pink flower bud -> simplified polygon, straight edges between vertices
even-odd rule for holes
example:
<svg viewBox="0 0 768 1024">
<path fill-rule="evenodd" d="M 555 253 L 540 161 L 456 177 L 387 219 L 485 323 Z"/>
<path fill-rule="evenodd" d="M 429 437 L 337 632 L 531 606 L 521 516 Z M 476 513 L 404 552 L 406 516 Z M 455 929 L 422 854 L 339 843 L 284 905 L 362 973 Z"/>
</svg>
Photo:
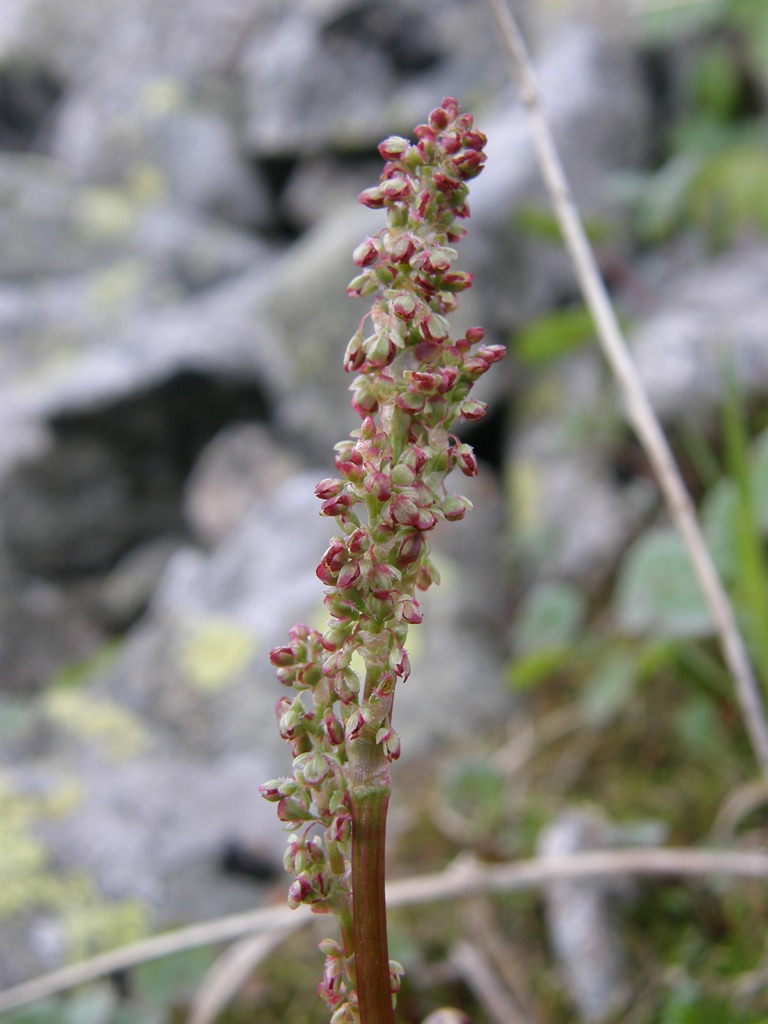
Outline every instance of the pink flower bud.
<svg viewBox="0 0 768 1024">
<path fill-rule="evenodd" d="M 357 556 L 365 552 L 370 547 L 370 538 L 365 529 L 356 529 L 348 538 L 347 545 L 349 551 L 353 556 Z"/>
<path fill-rule="evenodd" d="M 452 177 L 442 172 L 435 172 L 433 176 L 433 182 L 436 188 L 444 195 L 449 196 L 463 187 L 461 180 Z"/>
<path fill-rule="evenodd" d="M 451 521 L 458 521 L 464 518 L 467 509 L 472 507 L 468 499 L 454 495 L 447 495 L 443 500 L 441 504 L 441 509 L 446 520 Z"/>
<path fill-rule="evenodd" d="M 365 488 L 369 493 L 373 493 L 378 500 L 383 502 L 388 500 L 391 494 L 391 482 L 389 476 L 381 472 L 375 472 L 367 475 L 364 481 Z"/>
<path fill-rule="evenodd" d="M 400 738 L 394 729 L 390 726 L 383 726 L 378 731 L 376 737 L 376 743 L 383 746 L 385 754 L 390 761 L 396 760 L 400 757 L 401 749 Z"/>
<path fill-rule="evenodd" d="M 397 406 L 409 415 L 415 415 L 423 410 L 425 403 L 425 395 L 409 391 L 398 395 L 396 402 Z"/>
<path fill-rule="evenodd" d="M 346 814 L 340 814 L 335 817 L 331 829 L 331 838 L 338 844 L 342 845 L 348 842 L 351 836 L 351 828 L 352 824 L 350 816 Z"/>
<path fill-rule="evenodd" d="M 483 328 L 478 326 L 468 328 L 465 334 L 465 337 L 470 344 L 479 343 L 484 338 L 485 332 Z"/>
<path fill-rule="evenodd" d="M 412 190 L 410 183 L 407 178 L 399 176 L 382 182 L 377 190 L 387 199 L 395 201 L 405 199 L 411 194 Z"/>
<path fill-rule="evenodd" d="M 477 130 L 470 130 L 465 132 L 463 138 L 465 148 L 476 150 L 482 150 L 487 143 L 487 137 L 484 133 Z"/>
<path fill-rule="evenodd" d="M 270 802 L 277 802 L 281 799 L 283 795 L 280 791 L 280 782 L 283 780 L 272 780 L 259 786 L 259 791 L 262 797 Z"/>
<path fill-rule="evenodd" d="M 339 572 L 336 584 L 340 589 L 349 589 L 354 586 L 361 574 L 359 565 L 355 562 L 349 562 Z"/>
<path fill-rule="evenodd" d="M 466 272 L 453 272 L 444 274 L 441 280 L 441 288 L 445 289 L 453 293 L 459 293 L 471 288 L 473 281 L 473 274 Z"/>
<path fill-rule="evenodd" d="M 495 344 L 488 346 L 483 346 L 477 351 L 477 355 L 485 360 L 489 363 L 493 363 L 502 360 L 506 353 L 505 345 Z"/>
<path fill-rule="evenodd" d="M 347 740 L 353 740 L 357 738 L 363 730 L 367 724 L 365 716 L 361 709 L 356 709 L 350 716 L 346 723 L 345 732 Z"/>
<path fill-rule="evenodd" d="M 358 199 L 359 203 L 371 209 L 381 209 L 384 205 L 384 193 L 377 187 L 372 187 L 365 190 L 359 194 Z"/>
<path fill-rule="evenodd" d="M 459 413 L 463 419 L 473 422 L 484 418 L 487 408 L 487 404 L 483 402 L 475 400 L 467 400 L 462 403 L 459 408 Z"/>
<path fill-rule="evenodd" d="M 445 129 L 449 123 L 450 119 L 448 113 L 441 106 L 431 111 L 429 118 L 429 124 L 431 128 L 437 131 Z"/>
<path fill-rule="evenodd" d="M 408 526 L 415 526 L 419 518 L 419 510 L 415 502 L 403 494 L 399 494 L 392 498 L 390 506 L 390 513 L 393 518 L 398 524 Z"/>
<path fill-rule="evenodd" d="M 327 500 L 321 506 L 321 514 L 333 517 L 343 515 L 348 511 L 352 501 L 349 495 L 345 493 L 340 493 L 338 497 Z"/>
<path fill-rule="evenodd" d="M 417 301 L 413 295 L 407 293 L 403 293 L 396 298 L 392 304 L 392 310 L 395 316 L 406 322 L 412 321 L 416 314 L 418 307 Z"/>
<path fill-rule="evenodd" d="M 397 561 L 398 565 L 404 568 L 418 561 L 425 546 L 425 541 L 422 534 L 417 531 L 407 535 L 400 545 L 397 554 Z"/>
<path fill-rule="evenodd" d="M 444 395 L 453 388 L 458 377 L 458 370 L 454 367 L 448 366 L 440 369 L 439 374 L 438 394 Z"/>
<path fill-rule="evenodd" d="M 367 267 L 374 263 L 378 257 L 379 253 L 379 247 L 375 238 L 367 237 L 353 250 L 353 262 L 358 266 L 363 267 Z"/>
<path fill-rule="evenodd" d="M 334 586 L 336 579 L 336 573 L 331 570 L 325 562 L 320 562 L 316 568 L 315 572 L 318 579 L 326 586 Z"/>
<path fill-rule="evenodd" d="M 315 496 L 322 500 L 326 500 L 337 496 L 343 489 L 345 485 L 343 480 L 331 478 L 325 478 L 315 486 Z"/>
<path fill-rule="evenodd" d="M 344 741 L 344 729 L 340 720 L 328 709 L 323 719 L 323 731 L 326 738 L 332 746 L 340 746 Z"/>
<path fill-rule="evenodd" d="M 296 660 L 293 649 L 288 646 L 282 646 L 271 649 L 269 657 L 271 664 L 277 668 L 294 666 Z"/>
<path fill-rule="evenodd" d="M 400 578 L 400 573 L 393 567 L 385 563 L 379 563 L 374 565 L 367 575 L 367 583 L 371 592 L 374 596 L 383 600 L 389 597 L 396 586 Z"/>
<path fill-rule="evenodd" d="M 469 477 L 477 476 L 478 471 L 477 460 L 470 445 L 464 443 L 456 446 L 453 453 L 454 461 L 463 474 Z"/>
<path fill-rule="evenodd" d="M 459 115 L 460 109 L 457 100 L 451 96 L 445 96 L 442 101 L 441 106 L 445 111 L 449 118 L 452 120 L 456 119 Z"/>
<path fill-rule="evenodd" d="M 373 440 L 377 433 L 377 428 L 375 422 L 372 417 L 369 416 L 364 419 L 360 429 L 360 434 L 361 440 Z"/>
<path fill-rule="evenodd" d="M 403 157 L 410 147 L 410 143 L 407 139 L 397 136 L 391 136 L 379 144 L 378 150 L 383 159 L 388 160 L 397 160 Z"/>
<path fill-rule="evenodd" d="M 453 158 L 453 162 L 460 174 L 464 178 L 472 178 L 478 175 L 487 159 L 485 154 L 472 149 L 464 150 Z"/>
<path fill-rule="evenodd" d="M 462 143 L 460 136 L 454 131 L 444 132 L 440 137 L 440 143 L 446 153 L 453 154 L 457 152 L 461 149 Z"/>
<path fill-rule="evenodd" d="M 343 704 L 348 704 L 356 699 L 360 686 L 360 682 L 355 672 L 351 669 L 347 669 L 335 677 L 333 683 L 334 691 Z"/>
<path fill-rule="evenodd" d="M 387 254 L 392 261 L 397 264 L 407 263 L 416 251 L 419 241 L 411 232 L 403 232 L 396 237 L 390 244 Z"/>
<path fill-rule="evenodd" d="M 295 909 L 300 905 L 305 902 L 312 893 L 312 884 L 305 875 L 300 875 L 290 886 L 288 892 L 288 903 L 291 908 Z"/>
<path fill-rule="evenodd" d="M 415 600 L 409 599 L 404 601 L 401 608 L 402 618 L 411 625 L 420 624 L 423 620 L 423 615 L 420 610 L 419 603 Z"/>
</svg>

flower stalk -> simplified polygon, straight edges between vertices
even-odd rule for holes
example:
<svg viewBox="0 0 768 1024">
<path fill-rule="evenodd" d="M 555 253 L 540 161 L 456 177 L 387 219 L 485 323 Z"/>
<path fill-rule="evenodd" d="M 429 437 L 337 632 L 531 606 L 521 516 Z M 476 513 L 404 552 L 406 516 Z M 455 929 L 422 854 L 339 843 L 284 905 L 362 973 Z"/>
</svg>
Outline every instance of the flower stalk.
<svg viewBox="0 0 768 1024">
<path fill-rule="evenodd" d="M 324 939 L 325 972 L 318 990 L 330 1009 L 332 1024 L 391 1024 L 402 968 L 388 958 L 384 880 L 386 816 L 391 788 L 390 764 L 400 756 L 400 740 L 391 723 L 395 688 L 411 674 L 406 642 L 409 627 L 423 620 L 416 594 L 440 580 L 430 556 L 429 534 L 441 521 L 459 521 L 472 505 L 466 497 L 448 491 L 445 480 L 454 469 L 471 478 L 478 472 L 474 451 L 451 431 L 456 420 L 474 421 L 484 417 L 485 404 L 468 397 L 474 382 L 505 354 L 501 345 L 483 345 L 483 328 L 473 327 L 454 340 L 447 316 L 457 307 L 457 296 L 472 285 L 471 274 L 453 270 L 455 243 L 466 233 L 460 222 L 469 215 L 467 182 L 483 170 L 485 137 L 450 96 L 414 131 L 418 142 L 392 136 L 378 147 L 385 163 L 379 184 L 359 195 L 363 206 L 386 210 L 386 226 L 356 247 L 352 258 L 359 272 L 346 290 L 350 296 L 374 296 L 373 303 L 347 347 L 343 366 L 353 374 L 352 401 L 362 425 L 335 447 L 337 477 L 323 479 L 315 489 L 323 515 L 335 521 L 337 531 L 315 571 L 327 588 L 324 601 L 330 616 L 325 633 L 299 623 L 290 630 L 288 643 L 269 654 L 281 682 L 296 692 L 277 701 L 278 729 L 294 753 L 293 776 L 265 783 L 260 789 L 291 833 L 284 867 L 296 876 L 287 894 L 290 906 L 308 904 L 315 913 L 334 913 L 340 920 L 341 942 Z"/>
</svg>

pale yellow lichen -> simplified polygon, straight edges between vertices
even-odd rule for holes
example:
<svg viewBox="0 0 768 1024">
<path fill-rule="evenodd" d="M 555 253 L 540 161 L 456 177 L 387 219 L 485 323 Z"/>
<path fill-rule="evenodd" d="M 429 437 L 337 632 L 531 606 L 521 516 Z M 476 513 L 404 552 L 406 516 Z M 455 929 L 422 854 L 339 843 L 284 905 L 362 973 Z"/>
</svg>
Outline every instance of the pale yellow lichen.
<svg viewBox="0 0 768 1024">
<path fill-rule="evenodd" d="M 256 638 L 243 627 L 227 619 L 218 618 L 205 620 L 195 625 L 182 637 L 178 652 L 179 663 L 189 684 L 200 692 L 216 692 L 235 682 L 239 674 L 243 671 L 254 656 L 258 647 Z"/>
<path fill-rule="evenodd" d="M 146 907 L 134 900 L 125 900 L 112 903 L 104 903 L 80 906 L 64 917 L 64 932 L 68 958 L 75 961 L 142 939 L 149 932 L 149 920 Z"/>
<path fill-rule="evenodd" d="M 97 241 L 108 241 L 124 238 L 133 228 L 136 222 L 137 212 L 131 198 L 119 189 L 102 187 L 91 187 L 83 190 L 74 207 L 75 221 L 87 236 Z"/>
<path fill-rule="evenodd" d="M 147 734 L 140 720 L 126 708 L 104 698 L 94 698 L 85 691 L 67 688 L 53 688 L 44 699 L 44 707 L 51 720 L 71 734 L 79 738 L 95 742 L 104 752 L 116 759 L 124 759 L 136 753 L 146 741 Z"/>
</svg>

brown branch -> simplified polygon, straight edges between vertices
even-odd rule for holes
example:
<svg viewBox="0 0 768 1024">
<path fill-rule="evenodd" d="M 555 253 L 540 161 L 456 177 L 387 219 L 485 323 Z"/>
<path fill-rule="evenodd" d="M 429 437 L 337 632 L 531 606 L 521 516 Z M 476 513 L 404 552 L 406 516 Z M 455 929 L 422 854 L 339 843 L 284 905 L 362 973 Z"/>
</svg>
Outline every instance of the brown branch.
<svg viewBox="0 0 768 1024">
<path fill-rule="evenodd" d="M 481 863 L 473 858 L 459 860 L 442 872 L 393 882 L 387 888 L 387 906 L 394 907 L 465 898 L 491 892 L 506 892 L 537 888 L 557 880 L 626 875 L 684 877 L 726 876 L 759 879 L 768 879 L 768 853 L 655 848 L 589 852 L 560 857 L 490 865 Z M 0 992 L 0 1012 L 49 996 L 145 962 L 186 950 L 233 940 L 254 932 L 305 925 L 313 918 L 308 908 L 291 909 L 280 905 L 222 918 L 158 936 L 56 971 Z"/>
</svg>

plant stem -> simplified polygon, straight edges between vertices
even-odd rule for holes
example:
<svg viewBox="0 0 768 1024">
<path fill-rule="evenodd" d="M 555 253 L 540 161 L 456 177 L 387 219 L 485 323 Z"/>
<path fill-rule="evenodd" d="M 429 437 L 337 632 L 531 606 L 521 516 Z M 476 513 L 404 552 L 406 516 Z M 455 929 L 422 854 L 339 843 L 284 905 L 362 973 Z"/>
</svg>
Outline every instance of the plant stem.
<svg viewBox="0 0 768 1024">
<path fill-rule="evenodd" d="M 350 791 L 352 807 L 352 895 L 356 985 L 361 1024 L 395 1024 L 390 980 L 385 891 L 385 849 L 386 819 L 391 787 L 388 763 L 380 745 L 376 744 L 374 735 L 363 735 L 354 742 L 353 771 L 353 784 Z"/>
</svg>

